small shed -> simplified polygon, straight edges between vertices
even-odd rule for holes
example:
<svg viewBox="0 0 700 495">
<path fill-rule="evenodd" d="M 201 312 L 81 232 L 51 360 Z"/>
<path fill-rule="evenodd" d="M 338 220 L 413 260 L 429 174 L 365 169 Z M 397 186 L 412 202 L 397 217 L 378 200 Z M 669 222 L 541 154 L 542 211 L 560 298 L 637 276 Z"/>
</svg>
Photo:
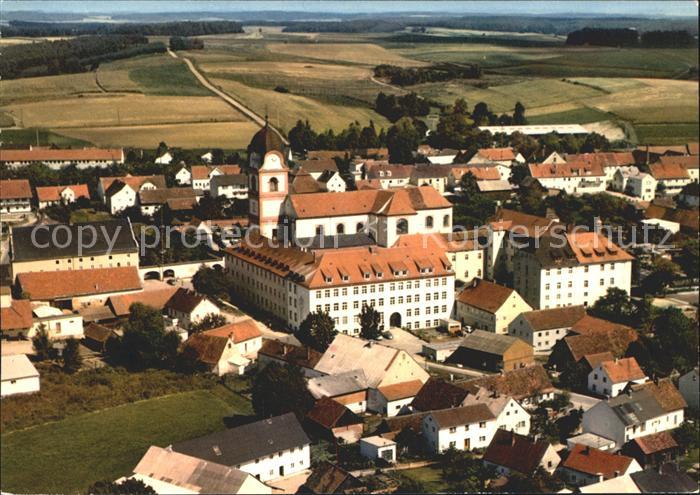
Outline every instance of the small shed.
<svg viewBox="0 0 700 495">
<path fill-rule="evenodd" d="M 451 364 L 492 371 L 508 371 L 534 364 L 534 354 L 533 347 L 524 341 L 518 338 L 481 330 L 476 330 L 464 338 L 459 346 L 446 361 Z"/>
<path fill-rule="evenodd" d="M 26 394 L 40 391 L 40 382 L 39 373 L 25 354 L 17 354 L 15 355 L 3 355 L 1 358 L 0 374 L 1 378 L 0 395 L 2 397 L 19 394 Z"/>
<path fill-rule="evenodd" d="M 452 340 L 442 341 L 430 343 L 424 343 L 422 346 L 422 354 L 428 359 L 437 362 L 443 362 L 460 346 L 461 339 L 454 339 Z"/>
<path fill-rule="evenodd" d="M 370 437 L 362 438 L 360 441 L 360 453 L 365 457 L 371 459 L 381 459 L 389 463 L 396 463 L 396 442 L 380 436 L 372 436 Z"/>
<path fill-rule="evenodd" d="M 633 439 L 626 443 L 621 449 L 621 453 L 637 460 L 643 468 L 659 466 L 663 464 L 675 461 L 679 454 L 680 448 L 669 431 L 663 431 L 658 433 L 647 435 Z"/>
<path fill-rule="evenodd" d="M 84 327 L 83 334 L 84 332 L 84 342 L 87 347 L 96 352 L 104 352 L 106 349 L 106 344 L 110 337 L 118 335 L 114 330 L 106 326 L 100 324 L 93 321 Z"/>
<path fill-rule="evenodd" d="M 307 413 L 306 422 L 309 431 L 318 437 L 333 441 L 336 439 L 341 439 L 346 443 L 354 443 L 358 441 L 362 435 L 364 426 L 361 418 L 343 405 L 328 397 L 324 397 L 317 401 L 311 410 Z"/>
</svg>

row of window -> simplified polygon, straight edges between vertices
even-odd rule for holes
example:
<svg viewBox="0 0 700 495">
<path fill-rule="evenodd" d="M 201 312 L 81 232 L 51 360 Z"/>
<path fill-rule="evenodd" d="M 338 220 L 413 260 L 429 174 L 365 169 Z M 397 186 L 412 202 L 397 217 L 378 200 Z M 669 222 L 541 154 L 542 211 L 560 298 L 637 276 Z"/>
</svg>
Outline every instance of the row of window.
<svg viewBox="0 0 700 495">
<path fill-rule="evenodd" d="M 405 282 L 378 283 L 352 287 L 352 294 L 354 295 L 381 292 L 384 292 L 386 285 L 388 291 L 405 290 L 416 289 L 421 288 L 421 280 L 410 280 Z M 349 295 L 349 287 L 344 287 L 334 289 L 316 290 L 315 295 L 316 299 L 344 296 Z M 429 279 L 425 280 L 424 288 L 443 286 L 447 286 L 447 277 L 439 279 Z"/>
</svg>

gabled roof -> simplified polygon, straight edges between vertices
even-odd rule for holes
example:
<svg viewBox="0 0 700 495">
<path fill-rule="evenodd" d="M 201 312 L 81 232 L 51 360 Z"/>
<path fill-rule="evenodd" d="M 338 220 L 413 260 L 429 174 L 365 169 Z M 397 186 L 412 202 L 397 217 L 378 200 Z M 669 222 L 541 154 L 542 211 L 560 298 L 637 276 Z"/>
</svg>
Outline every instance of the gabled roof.
<svg viewBox="0 0 700 495">
<path fill-rule="evenodd" d="M 29 329 L 33 323 L 33 316 L 31 302 L 25 299 L 15 300 L 13 299 L 9 307 L 4 307 L 0 308 L 0 331 L 18 330 Z"/>
<path fill-rule="evenodd" d="M 563 338 L 564 344 L 569 350 L 575 362 L 580 361 L 585 355 L 595 354 L 605 352 L 611 352 L 614 356 L 619 357 L 624 355 L 630 343 L 637 340 L 638 336 L 634 330 L 623 327 L 617 330 L 592 334 L 574 335 L 568 336 Z"/>
<path fill-rule="evenodd" d="M 538 179 L 559 178 L 586 177 L 601 177 L 605 176 L 605 171 L 599 164 L 581 161 L 579 162 L 569 162 L 558 164 L 540 164 L 532 163 L 528 165 L 531 177 Z"/>
<path fill-rule="evenodd" d="M 104 343 L 111 337 L 116 334 L 114 330 L 110 328 L 100 324 L 93 321 L 84 327 L 84 334 L 85 338 L 98 342 Z"/>
<path fill-rule="evenodd" d="M 584 355 L 582 359 L 587 362 L 590 369 L 595 369 L 601 362 L 607 361 L 614 360 L 615 356 L 608 351 L 604 351 L 606 352 L 602 352 L 591 354 Z"/>
<path fill-rule="evenodd" d="M 173 295 L 177 291 L 176 287 L 169 286 L 161 289 L 145 291 L 137 294 L 125 294 L 112 296 L 108 299 L 107 303 L 112 309 L 115 316 L 121 317 L 130 314 L 130 306 L 135 303 L 140 303 L 158 310 L 163 310 L 167 302 Z"/>
<path fill-rule="evenodd" d="M 206 335 L 230 338 L 235 344 L 263 336 L 254 319 L 247 319 L 241 321 L 229 324 L 202 332 L 202 333 Z"/>
<path fill-rule="evenodd" d="M 59 258 L 87 257 L 108 254 L 135 253 L 139 250 L 130 225 L 127 220 L 109 220 L 97 222 L 80 223 L 69 225 L 61 224 L 15 227 L 11 229 L 12 245 L 12 261 L 29 261 Z"/>
<path fill-rule="evenodd" d="M 224 175 L 237 175 L 241 173 L 241 169 L 239 165 L 195 165 L 191 167 L 191 175 L 193 180 L 200 180 L 210 178 L 211 173 L 217 170 Z"/>
<path fill-rule="evenodd" d="M 578 306 L 570 306 L 566 307 L 536 310 L 522 313 L 523 318 L 527 321 L 533 330 L 538 331 L 566 328 L 570 328 L 587 315 L 584 306 L 580 305 Z"/>
<path fill-rule="evenodd" d="M 682 409 L 688 406 L 682 395 L 675 386 L 671 380 L 667 378 L 654 381 L 650 381 L 642 384 L 631 384 L 630 386 L 633 392 L 646 391 L 650 393 L 659 404 L 663 410 L 669 413 Z"/>
<path fill-rule="evenodd" d="M 446 409 L 461 405 L 468 394 L 468 390 L 457 385 L 435 377 L 430 377 L 428 380 L 418 392 L 411 404 L 414 409 L 421 411 L 429 411 L 435 409 Z"/>
<path fill-rule="evenodd" d="M 698 483 L 691 478 L 687 474 L 674 469 L 672 470 L 666 469 L 662 474 L 654 470 L 645 470 L 630 474 L 632 479 L 642 493 L 698 493 Z"/>
<path fill-rule="evenodd" d="M 337 172 L 338 170 L 337 165 L 334 159 L 313 159 L 309 160 L 302 160 L 297 162 L 298 166 L 310 173 L 322 173 L 323 171 L 330 170 Z"/>
<path fill-rule="evenodd" d="M 605 361 L 600 364 L 603 369 L 612 383 L 615 384 L 645 378 L 645 373 L 639 366 L 634 356 L 629 358 L 625 358 Z"/>
<path fill-rule="evenodd" d="M 446 178 L 450 175 L 451 171 L 451 167 L 448 165 L 421 165 L 413 167 L 411 177 L 415 179 L 426 178 Z"/>
<path fill-rule="evenodd" d="M 244 483 L 251 475 L 238 469 L 234 469 L 214 462 L 210 462 L 176 452 L 169 448 L 151 446 L 134 469 L 135 474 L 157 480 L 181 488 L 184 493 L 238 493 Z"/>
<path fill-rule="evenodd" d="M 680 179 L 689 179 L 688 169 L 675 162 L 670 162 L 661 162 L 649 164 L 649 169 L 652 176 L 657 180 Z"/>
<path fill-rule="evenodd" d="M 228 174 L 226 175 L 215 175 L 211 180 L 211 187 L 236 186 L 241 186 L 241 188 L 247 188 L 248 182 L 248 177 L 244 174 Z"/>
<path fill-rule="evenodd" d="M 307 171 L 300 167 L 292 176 L 293 177 L 290 184 L 290 194 L 303 194 L 318 193 L 323 191 L 323 189 L 319 182 L 310 175 Z"/>
<path fill-rule="evenodd" d="M 389 401 L 393 401 L 415 397 L 417 393 L 421 390 L 423 383 L 419 380 L 413 380 L 411 381 L 398 383 L 378 388 L 378 391 Z"/>
<path fill-rule="evenodd" d="M 507 147 L 502 148 L 482 148 L 477 151 L 477 155 L 485 159 L 493 161 L 511 161 L 516 159 L 516 152 L 514 152 L 513 148 Z"/>
<path fill-rule="evenodd" d="M 365 162 L 366 176 L 368 180 L 377 179 L 381 180 L 388 179 L 405 179 L 410 178 L 415 167 L 411 165 L 392 164 L 380 162 Z"/>
<path fill-rule="evenodd" d="M 382 434 L 382 436 L 389 437 L 394 433 L 398 433 L 405 429 L 409 429 L 417 434 L 421 434 L 422 430 L 422 423 L 424 418 L 431 413 L 427 412 L 418 412 L 418 413 L 389 417 L 384 418 L 378 427 L 377 432 Z"/>
<path fill-rule="evenodd" d="M 517 211 L 504 208 L 499 208 L 494 216 L 488 219 L 490 226 L 495 230 L 514 230 L 521 235 L 526 235 L 530 237 L 538 237 L 545 234 L 549 228 L 558 223 L 556 219 L 527 214 Z"/>
<path fill-rule="evenodd" d="M 595 232 L 573 232 L 567 234 L 568 243 L 576 258 L 580 264 L 603 263 L 617 261 L 630 261 L 635 258 L 620 248 L 605 236 Z"/>
<path fill-rule="evenodd" d="M 496 416 L 491 411 L 486 404 L 476 404 L 474 405 L 464 406 L 447 409 L 430 411 L 430 415 L 441 430 L 442 429 L 485 421 L 495 420 Z"/>
<path fill-rule="evenodd" d="M 190 313 L 196 309 L 201 303 L 207 300 L 207 297 L 194 291 L 189 290 L 181 287 L 177 289 L 177 290 L 167 302 L 165 307 L 184 313 Z"/>
<path fill-rule="evenodd" d="M 303 368 L 313 369 L 320 359 L 322 355 L 317 351 L 308 347 L 302 346 L 296 346 L 269 339 L 264 339 L 262 347 L 258 350 L 258 356 L 263 355 L 292 364 L 299 366 Z"/>
<path fill-rule="evenodd" d="M 297 493 L 325 494 L 344 493 L 351 493 L 346 491 L 362 486 L 362 482 L 345 470 L 325 460 L 319 462 L 313 469 L 312 473 L 306 480 Z"/>
<path fill-rule="evenodd" d="M 15 199 L 28 199 L 32 198 L 32 190 L 29 181 L 25 179 L 8 179 L 0 181 L 0 199 L 6 200 Z M 4 150 L 0 150 L 1 153 Z"/>
<path fill-rule="evenodd" d="M 292 412 L 283 415 L 258 421 L 242 426 L 222 430 L 200 437 L 187 440 L 174 444 L 172 450 L 204 460 L 234 467 L 241 464 L 286 450 L 307 445 L 311 442 Z"/>
<path fill-rule="evenodd" d="M 461 351 L 459 349 L 469 349 L 485 353 L 502 356 L 506 352 L 514 345 L 519 343 L 530 346 L 522 340 L 511 336 L 480 330 L 475 330 L 462 340 L 460 346 L 453 356 Z M 452 355 L 448 360 L 452 360 Z"/>
<path fill-rule="evenodd" d="M 184 347 L 192 351 L 199 361 L 210 365 L 214 365 L 218 363 L 229 342 L 229 338 L 215 335 L 209 335 L 203 332 L 201 333 L 196 333 L 190 336 L 185 343 Z"/>
<path fill-rule="evenodd" d="M 679 166 L 687 170 L 690 169 L 698 169 L 700 166 L 699 159 L 700 157 L 696 154 L 697 155 L 685 156 L 661 156 L 658 161 L 664 166 Z"/>
<path fill-rule="evenodd" d="M 634 459 L 626 456 L 613 454 L 583 445 L 575 445 L 561 465 L 569 469 L 594 476 L 601 473 L 605 479 L 609 479 L 625 473 Z"/>
<path fill-rule="evenodd" d="M 323 397 L 315 402 L 314 406 L 307 414 L 306 418 L 311 421 L 327 429 L 343 426 L 347 426 L 351 424 L 361 424 L 362 420 L 345 406 L 329 397 Z"/>
<path fill-rule="evenodd" d="M 517 401 L 527 398 L 552 392 L 555 390 L 545 369 L 539 364 L 520 368 L 496 375 L 488 375 L 478 378 L 457 383 L 457 385 L 476 394 L 480 387 L 501 395 L 511 397 Z"/>
<path fill-rule="evenodd" d="M 136 176 L 128 174 L 126 176 L 116 177 L 104 177 L 100 178 L 100 183 L 104 191 L 108 191 L 113 182 L 118 181 L 128 185 L 136 192 L 138 192 L 142 185 L 146 183 L 151 183 L 157 188 L 166 188 L 166 183 L 164 175 Z M 111 194 L 107 194 L 108 198 Z"/>
<path fill-rule="evenodd" d="M 38 201 L 42 202 L 49 201 L 57 201 L 61 200 L 61 193 L 67 189 L 72 190 L 76 199 L 83 198 L 90 199 L 90 196 L 87 184 L 74 184 L 72 185 L 37 187 L 36 190 Z"/>
<path fill-rule="evenodd" d="M 0 361 L 0 376 L 3 382 L 13 380 L 17 380 L 25 378 L 38 377 L 39 373 L 25 354 L 18 354 L 16 355 L 2 355 Z"/>
<path fill-rule="evenodd" d="M 572 325 L 571 329 L 572 333 L 581 334 L 591 334 L 604 333 L 614 331 L 629 331 L 633 329 L 625 325 L 606 320 L 592 316 L 586 314 L 586 315 Z"/>
<path fill-rule="evenodd" d="M 160 205 L 168 203 L 175 200 L 185 201 L 188 206 L 195 206 L 197 203 L 197 198 L 200 194 L 195 189 L 189 188 L 164 188 L 160 189 L 153 189 L 145 190 L 138 192 L 141 205 Z"/>
<path fill-rule="evenodd" d="M 502 466 L 525 475 L 532 475 L 537 469 L 550 444 L 544 440 L 536 439 L 498 428 L 482 459 L 498 466 Z"/>
<path fill-rule="evenodd" d="M 0 162 L 48 161 L 112 161 L 117 162 L 123 160 L 123 151 L 121 148 L 109 149 L 91 148 L 73 149 L 56 149 L 45 147 L 33 147 L 30 149 L 0 149 Z"/>
<path fill-rule="evenodd" d="M 474 282 L 466 286 L 460 293 L 457 298 L 460 303 L 468 305 L 493 314 L 497 312 L 514 292 L 513 289 L 494 283 L 485 280 L 475 279 Z"/>
<path fill-rule="evenodd" d="M 567 162 L 583 162 L 595 164 L 604 167 L 617 167 L 635 164 L 635 160 L 632 152 L 598 152 L 594 153 L 572 154 L 565 154 L 564 157 Z"/>
<path fill-rule="evenodd" d="M 103 294 L 126 291 L 136 291 L 142 288 L 140 276 L 137 267 L 119 267 L 113 268 L 70 270 L 47 272 L 34 272 L 18 273 L 17 279 L 22 291 L 28 293 L 31 300 L 46 300 L 65 299 L 96 294 Z M 60 283 L 55 282 L 60 279 Z"/>
<path fill-rule="evenodd" d="M 315 366 L 316 371 L 331 375 L 358 369 L 362 369 L 367 379 L 368 386 L 372 388 L 377 387 L 384 378 L 388 369 L 401 351 L 396 349 L 339 333 Z"/>
<path fill-rule="evenodd" d="M 669 431 L 663 431 L 661 432 L 647 435 L 633 439 L 632 442 L 635 443 L 644 454 L 649 455 L 671 449 L 678 448 L 679 446 Z"/>
<path fill-rule="evenodd" d="M 322 397 L 334 397 L 349 394 L 360 391 L 366 390 L 368 386 L 364 373 L 360 368 L 343 373 L 310 378 L 307 384 L 309 391 L 314 398 L 318 399 Z"/>
<path fill-rule="evenodd" d="M 501 179 L 501 175 L 497 167 L 491 166 L 451 166 L 451 173 L 458 182 L 464 174 L 471 173 L 477 181 L 485 181 L 492 180 L 497 181 Z"/>
</svg>

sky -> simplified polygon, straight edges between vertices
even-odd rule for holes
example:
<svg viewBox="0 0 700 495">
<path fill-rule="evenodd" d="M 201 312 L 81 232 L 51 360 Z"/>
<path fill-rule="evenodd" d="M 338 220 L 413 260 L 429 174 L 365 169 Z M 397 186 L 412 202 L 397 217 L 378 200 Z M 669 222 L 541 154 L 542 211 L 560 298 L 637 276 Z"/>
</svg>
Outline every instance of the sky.
<svg viewBox="0 0 700 495">
<path fill-rule="evenodd" d="M 185 11 L 234 12 L 276 10 L 291 11 L 342 13 L 405 12 L 447 13 L 534 14 L 605 14 L 689 16 L 698 16 L 698 0 L 642 1 L 582 0 L 508 1 L 344 1 L 309 0 L 269 1 L 260 0 L 250 1 L 201 1 L 105 0 L 62 1 L 50 0 L 0 0 L 0 11 L 37 10 L 48 12 L 59 12 L 107 14 L 137 12 L 181 12 Z"/>
</svg>

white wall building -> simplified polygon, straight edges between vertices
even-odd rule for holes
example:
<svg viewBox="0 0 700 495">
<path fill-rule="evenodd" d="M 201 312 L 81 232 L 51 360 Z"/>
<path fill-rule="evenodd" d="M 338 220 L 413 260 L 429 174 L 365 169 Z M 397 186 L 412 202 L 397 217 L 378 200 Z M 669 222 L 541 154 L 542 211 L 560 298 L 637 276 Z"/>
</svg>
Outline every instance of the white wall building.
<svg viewBox="0 0 700 495">
<path fill-rule="evenodd" d="M 191 185 L 192 176 L 191 172 L 187 168 L 186 166 L 182 166 L 175 175 L 175 180 L 178 185 Z"/>
<path fill-rule="evenodd" d="M 168 315 L 173 318 L 177 318 L 179 327 L 187 329 L 192 325 L 199 323 L 205 317 L 212 314 L 217 315 L 221 313 L 219 307 L 206 297 L 193 291 L 183 288 L 179 288 L 175 294 L 168 301 L 165 306 Z"/>
<path fill-rule="evenodd" d="M 127 174 L 126 176 L 120 177 L 101 177 L 98 184 L 98 195 L 107 206 L 109 211 L 113 215 L 127 208 L 134 206 L 138 204 L 138 193 L 147 190 L 161 189 L 166 187 L 165 179 L 163 175 L 145 176 L 134 176 Z"/>
<path fill-rule="evenodd" d="M 450 448 L 468 451 L 474 449 L 484 448 L 488 446 L 497 430 L 497 419 L 485 403 L 429 412 L 423 420 L 422 431 L 427 447 L 432 453 L 439 454 Z"/>
<path fill-rule="evenodd" d="M 390 463 L 395 463 L 397 459 L 396 451 L 397 449 L 397 445 L 394 441 L 378 436 L 372 436 L 360 439 L 360 451 L 361 455 L 369 459 L 381 459 Z"/>
<path fill-rule="evenodd" d="M 68 310 L 64 310 L 46 305 L 41 305 L 33 308 L 33 325 L 27 337 L 32 338 L 43 324 L 51 340 L 59 340 L 71 338 L 82 339 L 84 335 L 83 332 L 83 317 L 79 314 Z"/>
<path fill-rule="evenodd" d="M 1 360 L 1 371 L 0 375 L 1 379 L 0 392 L 1 397 L 19 394 L 26 394 L 40 391 L 40 381 L 38 372 L 26 355 L 21 354 L 15 355 L 2 355 Z"/>
<path fill-rule="evenodd" d="M 583 162 L 569 162 L 562 164 L 529 164 L 530 175 L 537 180 L 544 188 L 564 191 L 568 194 L 593 194 L 605 191 L 606 187 L 606 175 L 603 168 L 594 164 Z"/>
<path fill-rule="evenodd" d="M 586 316 L 585 306 L 567 306 L 565 307 L 539 310 L 524 312 L 517 316 L 508 327 L 508 334 L 522 339 L 532 346 L 536 354 L 549 354 L 556 343 L 567 335 L 574 324 Z"/>
<path fill-rule="evenodd" d="M 27 213 L 31 211 L 31 202 L 33 198 L 31 186 L 28 180 L 20 179 L 15 180 L 9 179 L 7 180 L 0 180 L 0 213 Z"/>
<path fill-rule="evenodd" d="M 506 334 L 511 323 L 519 314 L 532 309 L 516 291 L 507 287 L 483 280 L 476 279 L 463 289 L 457 297 L 455 311 L 456 319 L 475 329 L 481 329 L 500 334 Z"/>
<path fill-rule="evenodd" d="M 615 397 L 621 393 L 627 386 L 630 382 L 635 383 L 645 383 L 648 379 L 637 363 L 636 358 L 630 358 L 616 359 L 612 361 L 604 361 L 598 364 L 588 375 L 588 390 L 593 393 L 603 395 L 609 397 Z"/>
<path fill-rule="evenodd" d="M 624 192 L 625 192 L 639 198 L 643 201 L 652 201 L 656 195 L 658 184 L 657 180 L 652 175 L 644 173 L 639 174 L 628 178 Z"/>
<path fill-rule="evenodd" d="M 698 411 L 699 405 L 699 394 L 698 366 L 693 369 L 679 378 L 679 390 L 690 408 Z"/>
</svg>

